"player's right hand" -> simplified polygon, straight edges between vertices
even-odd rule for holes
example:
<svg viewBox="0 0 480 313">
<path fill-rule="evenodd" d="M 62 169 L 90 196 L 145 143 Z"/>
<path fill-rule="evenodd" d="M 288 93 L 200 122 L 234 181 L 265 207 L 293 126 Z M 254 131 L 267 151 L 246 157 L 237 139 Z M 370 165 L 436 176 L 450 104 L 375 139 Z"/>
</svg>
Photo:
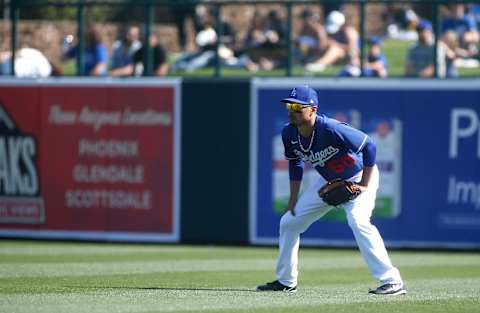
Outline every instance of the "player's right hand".
<svg viewBox="0 0 480 313">
<path fill-rule="evenodd" d="M 285 211 L 285 213 L 289 211 L 290 211 L 290 212 L 294 217 L 295 215 L 295 205 L 287 205 L 287 207 Z"/>
</svg>

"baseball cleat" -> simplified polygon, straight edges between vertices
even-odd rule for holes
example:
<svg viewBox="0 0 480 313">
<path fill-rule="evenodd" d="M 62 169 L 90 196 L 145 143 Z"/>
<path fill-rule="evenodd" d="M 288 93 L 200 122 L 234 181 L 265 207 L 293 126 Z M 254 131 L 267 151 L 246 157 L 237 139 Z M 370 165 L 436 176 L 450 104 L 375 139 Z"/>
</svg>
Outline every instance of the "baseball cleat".
<svg viewBox="0 0 480 313">
<path fill-rule="evenodd" d="M 258 286 L 256 290 L 259 291 L 278 291 L 294 293 L 297 292 L 297 286 L 289 287 L 282 284 L 277 280 L 276 281 L 270 282 L 263 285 Z"/>
<path fill-rule="evenodd" d="M 403 284 L 395 284 L 387 283 L 375 289 L 370 289 L 369 292 L 370 294 L 381 295 L 401 295 L 406 294 L 406 289 L 405 289 Z"/>
</svg>

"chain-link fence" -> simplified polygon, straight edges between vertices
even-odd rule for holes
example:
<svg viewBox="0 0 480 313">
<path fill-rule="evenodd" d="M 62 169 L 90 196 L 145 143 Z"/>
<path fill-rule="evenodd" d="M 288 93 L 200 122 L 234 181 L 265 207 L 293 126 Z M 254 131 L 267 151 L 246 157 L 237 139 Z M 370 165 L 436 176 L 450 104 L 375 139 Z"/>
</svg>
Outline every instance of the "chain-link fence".
<svg viewBox="0 0 480 313">
<path fill-rule="evenodd" d="M 256 76 L 395 77 L 426 77 L 451 78 L 480 76 L 479 51 L 480 1 L 403 0 L 397 1 L 356 0 L 290 1 L 239 1 L 231 0 L 193 1 L 147 0 L 130 1 L 124 0 L 22 0 L 12 1 L 2 0 L 0 4 L 0 72 L 5 75 L 15 75 L 21 77 L 40 77 L 53 75 L 102 76 L 124 77 L 129 76 L 247 77 Z"/>
</svg>

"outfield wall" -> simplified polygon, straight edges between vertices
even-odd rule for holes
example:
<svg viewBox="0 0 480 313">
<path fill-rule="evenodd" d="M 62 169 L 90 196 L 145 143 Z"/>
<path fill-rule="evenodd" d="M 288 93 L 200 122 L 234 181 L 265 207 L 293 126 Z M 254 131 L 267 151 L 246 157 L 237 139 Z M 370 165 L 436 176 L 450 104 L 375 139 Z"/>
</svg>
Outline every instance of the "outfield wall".
<svg viewBox="0 0 480 313">
<path fill-rule="evenodd" d="M 131 81 L 126 83 L 119 81 L 95 80 L 11 81 L 0 82 L 0 232 L 1 236 L 65 239 L 96 240 L 177 241 L 180 235 L 179 225 L 180 199 L 180 103 L 181 87 L 179 79 L 159 82 L 147 81 Z"/>
<path fill-rule="evenodd" d="M 0 80 L 0 236 L 7 237 L 217 244 L 276 244 L 278 223 L 288 190 L 288 176 L 278 135 L 286 119 L 285 110 L 278 100 L 288 94 L 288 89 L 307 81 L 303 79 L 206 80 L 154 79 L 99 80 L 95 79 L 56 79 L 40 81 Z M 377 141 L 382 182 L 373 219 L 389 246 L 412 247 L 480 248 L 480 81 L 352 80 L 308 79 L 308 83 L 320 91 L 320 111 L 345 121 L 371 134 Z M 340 210 L 336 210 L 312 226 L 302 237 L 305 245 L 354 246 L 353 237 Z M 308 169 L 305 176 L 306 185 L 315 178 L 315 173 Z"/>
</svg>

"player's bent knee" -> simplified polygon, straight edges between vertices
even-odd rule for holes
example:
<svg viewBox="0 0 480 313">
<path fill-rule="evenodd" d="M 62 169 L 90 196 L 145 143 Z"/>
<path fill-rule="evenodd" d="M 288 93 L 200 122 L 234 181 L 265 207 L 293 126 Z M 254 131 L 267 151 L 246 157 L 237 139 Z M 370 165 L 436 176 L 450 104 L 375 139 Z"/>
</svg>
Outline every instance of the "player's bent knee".
<svg viewBox="0 0 480 313">
<path fill-rule="evenodd" d="M 282 217 L 280 221 L 280 233 L 284 232 L 285 231 L 300 231 L 299 228 L 301 225 L 299 218 L 294 217 L 290 212 L 286 212 Z"/>
<path fill-rule="evenodd" d="M 281 232 L 288 229 L 290 227 L 291 221 L 291 216 L 290 212 L 286 212 L 282 217 L 280 221 L 280 232 Z"/>
</svg>

